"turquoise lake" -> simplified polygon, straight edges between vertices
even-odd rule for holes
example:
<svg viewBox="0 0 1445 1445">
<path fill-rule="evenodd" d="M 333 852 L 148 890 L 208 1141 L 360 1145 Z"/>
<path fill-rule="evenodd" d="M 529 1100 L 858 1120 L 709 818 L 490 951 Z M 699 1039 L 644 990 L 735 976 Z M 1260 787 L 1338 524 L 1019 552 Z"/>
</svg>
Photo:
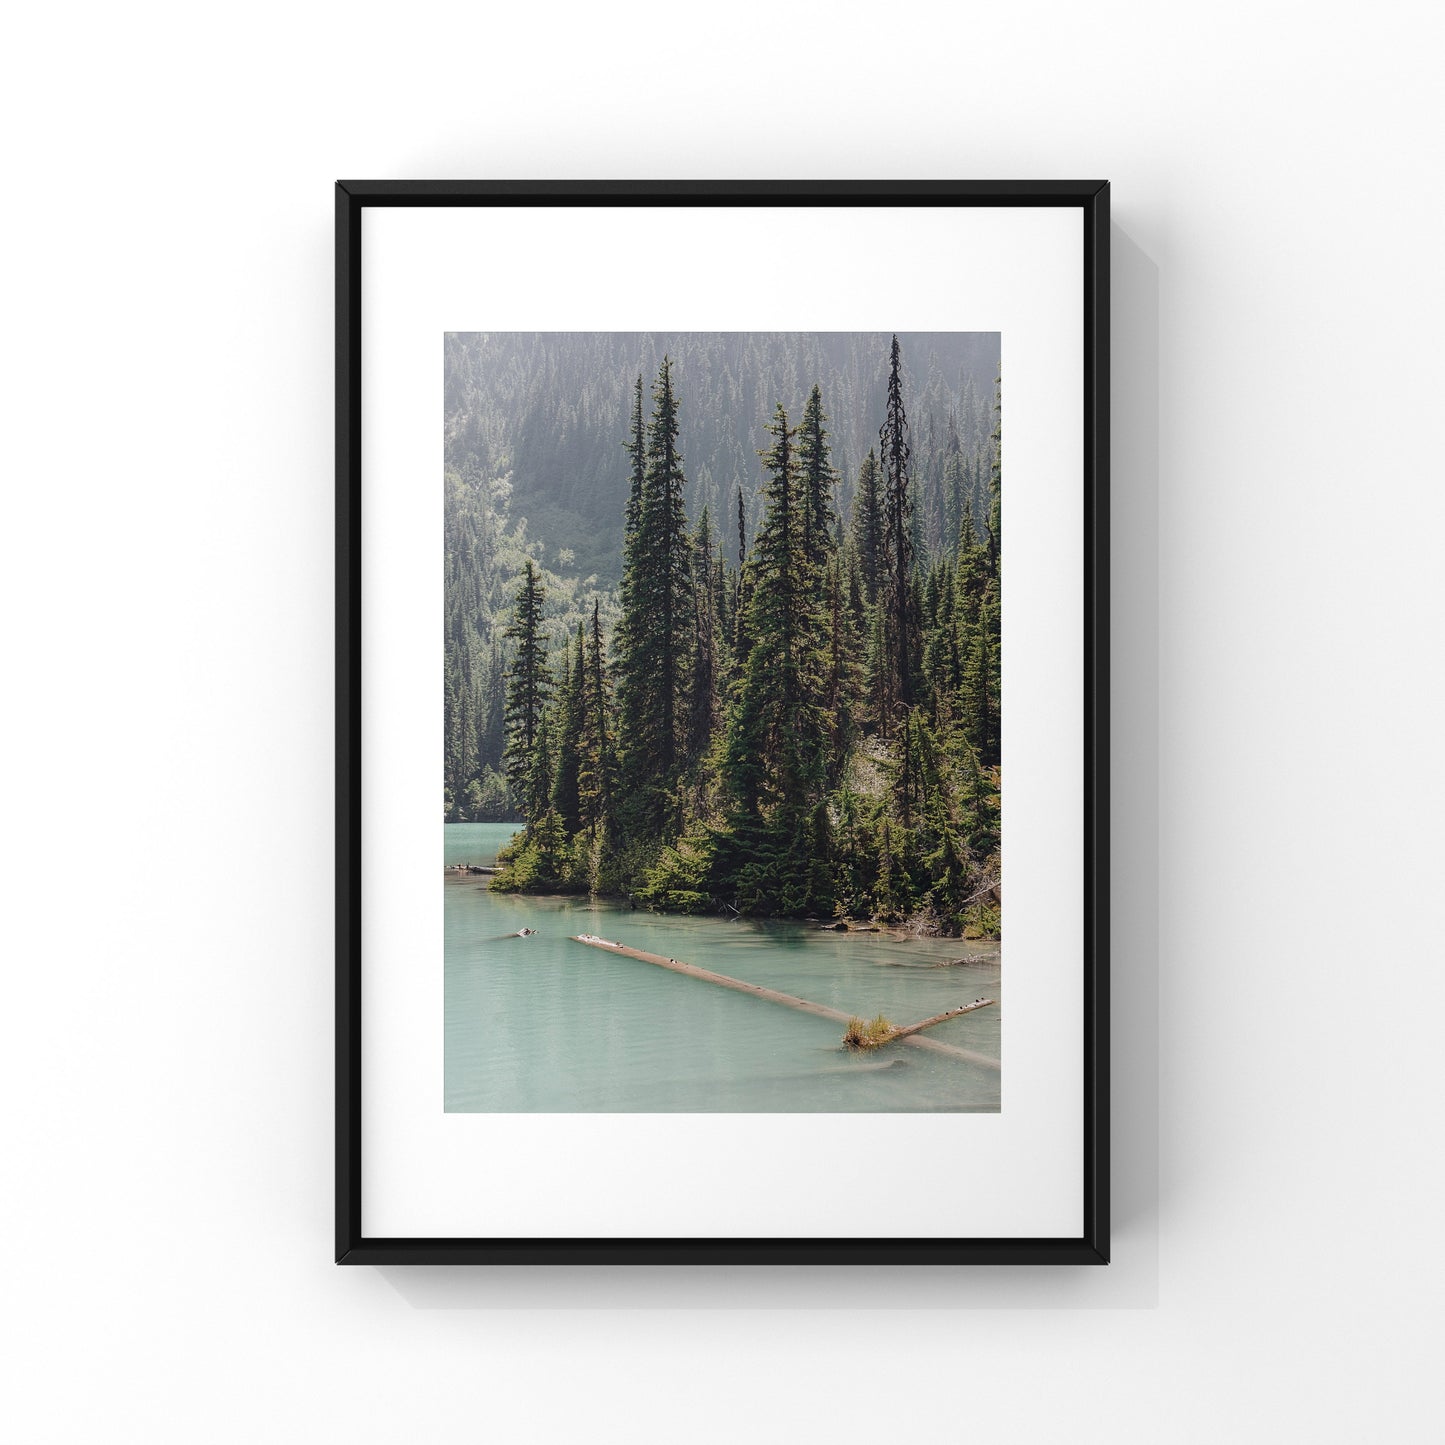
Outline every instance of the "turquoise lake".
<svg viewBox="0 0 1445 1445">
<path fill-rule="evenodd" d="M 862 1055 L 844 1049 L 838 1024 L 573 941 L 571 935 L 589 933 L 868 1018 L 882 1011 L 895 1026 L 913 1023 L 984 995 L 999 1004 L 936 1026 L 926 1036 L 996 1061 L 1000 1058 L 1000 951 L 998 944 L 824 931 L 818 923 L 675 917 L 582 898 L 535 898 L 489 892 L 486 876 L 445 874 L 445 1109 L 455 1112 L 980 1112 L 1000 1109 L 1000 1070 L 900 1044 Z M 511 824 L 445 824 L 445 863 L 489 865 L 517 827 Z"/>
</svg>

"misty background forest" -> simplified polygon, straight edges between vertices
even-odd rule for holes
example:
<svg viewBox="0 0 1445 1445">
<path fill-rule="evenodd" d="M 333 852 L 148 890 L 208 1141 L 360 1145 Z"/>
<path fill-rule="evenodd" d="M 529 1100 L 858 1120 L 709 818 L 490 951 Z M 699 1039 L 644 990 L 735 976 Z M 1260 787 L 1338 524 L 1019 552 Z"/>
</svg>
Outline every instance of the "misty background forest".
<svg viewBox="0 0 1445 1445">
<path fill-rule="evenodd" d="M 908 922 L 925 931 L 996 938 L 999 928 L 1001 418 L 998 333 L 450 334 L 445 338 L 445 820 L 523 822 L 493 886 L 524 892 L 594 892 L 670 910 Z"/>
</svg>

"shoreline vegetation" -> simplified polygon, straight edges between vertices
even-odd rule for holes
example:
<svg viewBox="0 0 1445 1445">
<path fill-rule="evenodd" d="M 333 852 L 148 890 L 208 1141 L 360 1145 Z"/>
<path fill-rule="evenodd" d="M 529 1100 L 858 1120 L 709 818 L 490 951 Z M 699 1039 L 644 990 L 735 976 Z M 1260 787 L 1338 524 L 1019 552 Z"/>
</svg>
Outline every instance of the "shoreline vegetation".
<svg viewBox="0 0 1445 1445">
<path fill-rule="evenodd" d="M 615 598 L 596 591 L 572 628 L 558 648 L 549 624 L 549 580 L 536 557 L 526 555 L 506 622 L 491 644 L 488 728 L 501 735 L 501 769 L 469 793 L 472 818 L 515 808 L 523 831 L 499 853 L 489 887 L 508 893 L 601 895 L 659 911 L 808 919 L 845 930 L 878 926 L 919 934 L 998 939 L 1000 928 L 1000 593 L 1001 453 L 997 378 L 990 434 L 967 444 L 952 408 L 939 428 L 930 412 L 926 469 L 916 459 L 906 409 L 903 361 L 893 337 L 876 441 L 858 469 L 849 516 L 842 517 L 823 395 L 815 383 L 796 424 L 778 402 L 762 435 L 761 520 L 748 544 L 748 500 L 738 485 L 734 566 L 707 505 L 690 520 L 680 434 L 684 403 L 669 356 L 661 360 L 646 416 L 642 375 L 633 380 L 630 425 L 619 441 L 628 463 L 620 583 Z M 449 648 L 447 818 L 461 813 L 452 781 L 478 766 L 483 723 Z M 450 483 L 448 490 L 448 633 L 457 631 L 455 593 L 464 575 Z"/>
<path fill-rule="evenodd" d="M 807 925 L 819 932 L 839 934 L 872 935 L 900 940 L 938 936 L 929 926 L 932 920 L 924 917 L 883 924 L 874 919 L 836 918 L 825 922 L 813 914 L 794 920 Z M 490 879 L 486 889 L 516 897 L 543 897 L 555 899 L 603 900 L 615 903 L 629 903 L 634 910 L 640 905 L 624 896 L 602 894 L 586 888 L 533 890 L 527 892 L 508 886 L 504 867 L 461 863 L 444 865 L 444 874 L 459 876 L 482 876 Z M 966 931 L 960 936 L 970 942 L 999 942 L 997 934 L 989 937 L 979 933 Z M 970 964 L 973 959 L 963 958 L 926 965 L 936 969 Z M 721 910 L 717 916 L 728 916 L 727 910 Z M 654 912 L 664 913 L 669 910 L 653 908 Z M 519 821 L 517 827 L 520 834 L 523 826 Z M 734 914 L 740 918 L 748 915 Z"/>
</svg>

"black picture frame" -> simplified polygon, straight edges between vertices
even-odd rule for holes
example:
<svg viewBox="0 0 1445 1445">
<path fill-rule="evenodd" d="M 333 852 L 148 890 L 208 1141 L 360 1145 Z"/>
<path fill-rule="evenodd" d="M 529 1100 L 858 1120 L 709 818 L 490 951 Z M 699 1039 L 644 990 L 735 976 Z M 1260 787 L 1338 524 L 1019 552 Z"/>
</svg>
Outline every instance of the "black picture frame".
<svg viewBox="0 0 1445 1445">
<path fill-rule="evenodd" d="M 347 181 L 336 183 L 335 333 L 336 558 L 335 1259 L 347 1265 L 448 1264 L 889 1264 L 1103 1264 L 1109 1259 L 1109 499 L 1109 185 L 1099 181 Z M 362 1213 L 362 995 L 361 991 L 362 735 L 361 696 L 362 634 L 361 508 L 363 212 L 370 207 L 541 207 L 556 206 L 749 206 L 1076 207 L 1083 227 L 1083 637 L 1083 1008 L 1083 1231 L 1069 1238 L 666 1238 L 386 1238 L 366 1235 Z"/>
</svg>

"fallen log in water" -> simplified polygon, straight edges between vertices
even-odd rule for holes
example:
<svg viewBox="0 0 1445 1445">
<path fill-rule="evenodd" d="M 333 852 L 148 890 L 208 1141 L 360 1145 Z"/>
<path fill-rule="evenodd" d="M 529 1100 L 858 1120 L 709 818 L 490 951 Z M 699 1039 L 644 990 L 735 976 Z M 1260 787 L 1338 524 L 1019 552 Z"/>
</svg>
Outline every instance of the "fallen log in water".
<svg viewBox="0 0 1445 1445">
<path fill-rule="evenodd" d="M 866 1035 L 851 1046 L 860 1048 L 875 1049 L 895 1042 L 909 1040 L 926 1029 L 943 1022 L 994 1004 L 993 999 L 977 999 L 971 1003 L 957 1007 L 911 1025 L 874 1035 Z M 934 1041 L 919 1041 L 930 1043 Z"/>
<path fill-rule="evenodd" d="M 706 982 L 847 1025 L 855 1016 L 830 1007 L 714 972 L 695 965 L 632 948 L 594 935 L 573 936 L 573 940 L 614 954 L 618 954 Z M 964 1059 L 972 1063 L 996 1070 L 1000 1067 L 998 1060 L 934 1040 L 917 1036 L 921 1030 L 945 1019 L 984 1005 L 975 1003 L 891 1034 L 887 1042 L 899 1041 L 912 1046 Z"/>
</svg>

